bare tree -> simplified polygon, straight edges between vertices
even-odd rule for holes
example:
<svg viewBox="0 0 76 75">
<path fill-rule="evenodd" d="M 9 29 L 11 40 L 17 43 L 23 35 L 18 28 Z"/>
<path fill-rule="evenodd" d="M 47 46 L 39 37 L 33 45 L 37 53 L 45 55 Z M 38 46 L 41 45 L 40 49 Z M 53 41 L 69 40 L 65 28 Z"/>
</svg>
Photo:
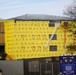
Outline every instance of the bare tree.
<svg viewBox="0 0 76 75">
<path fill-rule="evenodd" d="M 70 43 L 71 44 L 67 46 L 67 49 L 73 52 L 75 52 L 76 50 L 76 0 L 74 0 L 72 4 L 68 6 L 67 7 L 63 14 L 70 17 L 74 19 L 74 21 L 71 21 L 70 25 L 69 22 L 67 27 L 68 28 L 66 28 L 68 32 L 72 32 L 71 33 L 69 36 L 73 38 L 71 38 L 72 42 Z"/>
<path fill-rule="evenodd" d="M 73 0 L 73 3 L 68 6 L 67 7 L 64 12 L 63 14 L 64 14 L 75 19 L 76 19 L 76 0 Z"/>
<path fill-rule="evenodd" d="M 69 24 L 68 22 L 67 31 L 68 32 L 72 33 L 68 36 L 71 38 L 72 42 L 71 41 L 70 45 L 67 46 L 67 48 L 68 50 L 73 52 L 76 51 L 76 22 L 74 21 L 73 21 Z"/>
</svg>

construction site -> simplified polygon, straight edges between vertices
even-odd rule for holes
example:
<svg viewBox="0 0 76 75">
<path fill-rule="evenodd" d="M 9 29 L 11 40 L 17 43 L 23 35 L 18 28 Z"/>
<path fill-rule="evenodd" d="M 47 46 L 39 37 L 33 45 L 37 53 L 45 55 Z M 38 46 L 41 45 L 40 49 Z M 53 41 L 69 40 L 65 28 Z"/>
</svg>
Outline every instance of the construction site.
<svg viewBox="0 0 76 75">
<path fill-rule="evenodd" d="M 72 18 L 56 16 L 49 15 L 33 14 L 27 14 L 16 17 L 10 18 L 11 19 L 0 20 L 0 75 L 76 75 L 76 52 L 75 50 L 73 51 L 67 49 L 67 45 L 68 46 L 73 42 L 72 38 L 75 38 L 71 36 L 72 32 L 67 31 L 68 25 L 72 26 L 73 25 L 75 24 L 76 25 L 76 20 L 72 19 Z M 72 30 L 76 30 L 76 27 L 75 28 Z"/>
</svg>

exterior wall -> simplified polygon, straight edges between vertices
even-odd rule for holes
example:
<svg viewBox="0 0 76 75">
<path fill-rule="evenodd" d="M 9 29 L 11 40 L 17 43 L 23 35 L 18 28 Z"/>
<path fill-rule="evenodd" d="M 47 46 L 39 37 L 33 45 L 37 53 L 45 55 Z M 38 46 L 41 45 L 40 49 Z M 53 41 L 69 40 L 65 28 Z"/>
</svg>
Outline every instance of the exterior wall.
<svg viewBox="0 0 76 75">
<path fill-rule="evenodd" d="M 2 73 L 1 75 L 24 75 L 24 67 L 23 60 L 12 60 L 14 61 L 8 60 L 10 61 L 6 60 L 0 60 L 0 70 L 2 70 L 1 74 Z"/>
<path fill-rule="evenodd" d="M 62 54 L 64 54 L 64 31 L 62 27 L 60 26 L 57 30 L 55 34 L 57 35 L 57 40 L 52 40 L 49 45 L 48 48 L 45 49 L 44 47 L 49 39 L 49 35 L 52 34 L 56 26 L 56 25 L 55 23 L 55 27 L 49 27 L 49 25 L 50 21 L 16 21 L 16 22 L 13 20 L 9 20 L 5 22 L 5 42 L 6 46 L 5 47 L 6 53 L 10 55 L 13 59 L 19 59 L 26 58 L 24 59 L 32 58 L 36 58 L 49 57 L 53 57 L 58 56 Z M 50 46 L 53 46 L 51 45 L 56 45 L 57 47 L 57 51 L 52 51 L 50 50 Z M 63 22 L 60 23 L 63 24 Z"/>
<path fill-rule="evenodd" d="M 2 21 L 0 21 L 0 44 L 4 44 L 4 38 L 5 40 L 4 35 L 4 22 Z"/>
<path fill-rule="evenodd" d="M 14 32 L 15 34 L 14 29 L 14 20 L 6 20 L 4 24 L 5 24 L 5 30 L 4 28 L 5 32 L 5 53 L 7 53 L 12 59 L 15 55 L 15 44 L 14 39 L 15 41 Z M 8 57 L 7 58 L 8 60 Z"/>
</svg>

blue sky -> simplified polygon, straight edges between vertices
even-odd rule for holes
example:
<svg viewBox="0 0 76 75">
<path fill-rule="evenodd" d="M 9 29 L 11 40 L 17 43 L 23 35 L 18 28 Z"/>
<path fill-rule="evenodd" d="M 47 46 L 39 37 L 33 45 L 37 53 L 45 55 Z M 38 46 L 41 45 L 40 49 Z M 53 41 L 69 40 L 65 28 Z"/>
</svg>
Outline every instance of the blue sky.
<svg viewBox="0 0 76 75">
<path fill-rule="evenodd" d="M 72 0 L 0 0 L 0 18 L 4 18 L 5 19 L 14 17 L 26 14 L 43 14 L 52 15 L 63 16 L 63 9 L 64 11 L 66 7 L 74 1 Z"/>
</svg>

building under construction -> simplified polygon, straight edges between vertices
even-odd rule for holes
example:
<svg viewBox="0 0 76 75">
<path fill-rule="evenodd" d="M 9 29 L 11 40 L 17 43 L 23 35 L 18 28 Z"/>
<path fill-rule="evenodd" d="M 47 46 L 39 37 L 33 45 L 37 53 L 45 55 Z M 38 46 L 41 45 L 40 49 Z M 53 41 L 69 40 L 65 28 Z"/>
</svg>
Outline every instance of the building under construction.
<svg viewBox="0 0 76 75">
<path fill-rule="evenodd" d="M 69 54 L 72 52 L 70 51 L 68 51 L 66 47 L 67 46 L 72 42 L 72 38 L 70 38 L 70 36 L 71 32 L 69 32 L 66 30 L 66 26 L 67 28 L 68 24 L 71 25 L 74 23 L 76 23 L 75 20 L 71 19 L 71 18 L 55 16 L 45 15 L 37 15 L 25 14 L 27 15 L 20 16 L 5 20 L 1 20 L 0 23 L 0 53 L 1 59 L 7 59 L 5 60 L 1 60 L 1 62 L 0 62 L 2 68 L 0 68 L 2 73 L 2 69 L 4 69 L 3 75 L 35 75 L 58 75 L 60 71 L 59 64 L 59 57 L 60 55 Z M 15 63 L 13 70 L 11 67 L 10 72 L 6 72 L 5 67 L 2 66 L 3 65 L 6 63 L 6 64 L 10 64 L 10 66 L 7 66 L 10 68 L 13 63 Z M 14 68 L 18 67 L 17 66 L 21 66 L 15 71 L 17 71 L 18 72 L 14 72 Z M 24 67 L 25 71 L 23 72 L 22 68 L 23 69 Z M 10 62 L 8 61 L 9 59 L 10 61 Z M 1 63 L 4 62 L 4 64 Z M 75 51 L 74 54 L 76 53 Z M 23 66 L 20 65 L 25 65 Z M 19 68 L 21 67 L 21 69 Z"/>
</svg>

